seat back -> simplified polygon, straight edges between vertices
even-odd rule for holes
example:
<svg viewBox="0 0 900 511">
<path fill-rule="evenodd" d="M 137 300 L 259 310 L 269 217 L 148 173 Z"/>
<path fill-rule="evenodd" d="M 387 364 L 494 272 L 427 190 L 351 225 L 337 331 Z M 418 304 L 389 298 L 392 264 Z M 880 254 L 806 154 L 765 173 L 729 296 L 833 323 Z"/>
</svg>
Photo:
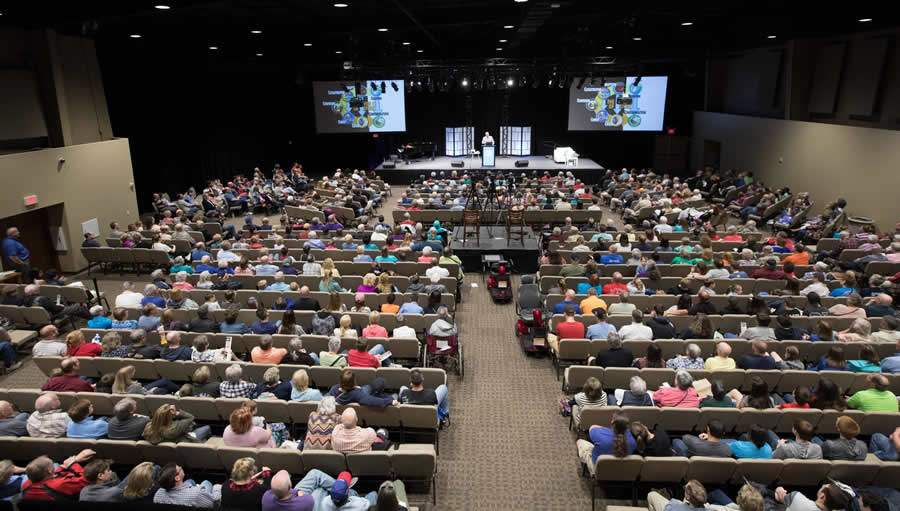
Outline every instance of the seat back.
<svg viewBox="0 0 900 511">
<path fill-rule="evenodd" d="M 689 480 L 694 479 L 707 483 L 725 484 L 729 481 L 736 467 L 736 460 L 729 458 L 695 456 L 690 459 L 684 478 Z"/>
<path fill-rule="evenodd" d="M 738 459 L 733 473 L 730 480 L 737 485 L 742 485 L 745 479 L 766 484 L 776 481 L 781 474 L 784 467 L 783 461 L 775 459 Z"/>
<path fill-rule="evenodd" d="M 831 468 L 831 462 L 823 460 L 813 460 L 785 459 L 784 466 L 780 478 L 781 484 L 785 486 L 791 485 L 798 486 L 816 486 L 827 477 L 827 475 Z"/>
<path fill-rule="evenodd" d="M 610 455 L 602 455 L 597 457 L 594 469 L 594 479 L 601 482 L 608 481 L 634 481 L 639 476 L 645 460 L 640 456 L 630 455 L 620 459 Z"/>
<path fill-rule="evenodd" d="M 653 482 L 680 483 L 688 469 L 689 459 L 684 457 L 661 457 L 649 456 L 644 458 L 644 462 L 641 468 L 640 476 L 641 482 Z"/>
</svg>

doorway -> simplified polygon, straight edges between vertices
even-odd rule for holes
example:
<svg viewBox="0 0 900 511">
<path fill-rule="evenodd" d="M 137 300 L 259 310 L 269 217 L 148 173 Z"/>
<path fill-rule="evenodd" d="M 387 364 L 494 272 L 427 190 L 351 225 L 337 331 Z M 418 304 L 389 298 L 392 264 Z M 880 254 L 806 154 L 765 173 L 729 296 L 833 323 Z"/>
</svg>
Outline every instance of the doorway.
<svg viewBox="0 0 900 511">
<path fill-rule="evenodd" d="M 19 241 L 30 251 L 31 270 L 55 268 L 58 273 L 60 270 L 59 259 L 50 234 L 51 216 L 58 217 L 58 212 L 50 210 L 62 210 L 63 205 L 59 204 L 49 207 L 41 208 L 14 216 L 0 219 L 0 234 L 5 238 L 7 228 L 15 226 L 20 232 Z M 58 220 L 55 224 L 59 224 Z"/>
</svg>

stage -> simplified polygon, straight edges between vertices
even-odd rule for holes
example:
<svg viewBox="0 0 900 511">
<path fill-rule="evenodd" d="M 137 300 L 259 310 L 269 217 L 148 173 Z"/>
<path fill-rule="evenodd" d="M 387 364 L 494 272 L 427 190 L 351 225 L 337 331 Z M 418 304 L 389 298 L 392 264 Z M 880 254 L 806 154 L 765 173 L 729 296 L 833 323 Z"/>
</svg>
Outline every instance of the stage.
<svg viewBox="0 0 900 511">
<path fill-rule="evenodd" d="M 528 156 L 524 157 L 508 156 L 497 156 L 495 167 L 484 167 L 485 170 L 525 173 L 550 171 L 552 175 L 556 175 L 559 171 L 565 172 L 570 171 L 579 179 L 587 183 L 592 183 L 597 181 L 604 175 L 605 168 L 593 160 L 586 158 L 579 158 L 577 167 L 555 163 L 550 156 Z M 482 169 L 480 156 L 476 157 L 454 157 L 440 156 L 432 160 L 430 158 L 414 160 L 407 164 L 401 160 L 396 160 L 396 169 L 385 169 L 383 163 L 374 169 L 389 184 L 408 184 L 423 174 L 427 176 L 432 172 L 444 172 L 449 176 L 451 171 L 456 170 L 459 175 L 470 169 Z M 524 160 L 528 162 L 528 167 L 515 167 L 515 161 Z M 463 167 L 452 167 L 450 162 L 463 162 Z"/>
<path fill-rule="evenodd" d="M 453 253 L 459 257 L 463 264 L 464 272 L 482 272 L 483 255 L 499 255 L 504 259 L 512 262 L 515 272 L 523 274 L 535 274 L 539 268 L 538 261 L 540 253 L 538 240 L 531 228 L 525 228 L 524 246 L 519 240 L 514 231 L 513 240 L 507 245 L 505 225 L 481 225 L 480 230 L 480 243 L 476 243 L 476 238 L 471 230 L 465 244 L 462 243 L 463 226 L 455 227 L 452 240 L 450 245 Z"/>
</svg>

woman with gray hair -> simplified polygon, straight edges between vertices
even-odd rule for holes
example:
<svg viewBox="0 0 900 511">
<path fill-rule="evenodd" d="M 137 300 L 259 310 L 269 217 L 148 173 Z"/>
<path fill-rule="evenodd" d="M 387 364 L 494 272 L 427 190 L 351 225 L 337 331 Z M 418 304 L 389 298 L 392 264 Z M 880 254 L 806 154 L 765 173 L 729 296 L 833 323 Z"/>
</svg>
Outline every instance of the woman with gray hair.
<svg viewBox="0 0 900 511">
<path fill-rule="evenodd" d="M 113 321 L 108 317 L 104 315 L 104 308 L 100 305 L 95 305 L 90 308 L 89 311 L 92 317 L 87 324 L 87 328 L 98 329 L 110 329 Z"/>
<path fill-rule="evenodd" d="M 614 393 L 609 396 L 609 405 L 632 406 L 654 406 L 654 402 L 647 390 L 646 382 L 638 376 L 633 376 L 630 380 L 629 390 L 620 389 L 616 389 Z"/>
<path fill-rule="evenodd" d="M 272 397 L 286 401 L 291 398 L 292 388 L 291 382 L 284 382 L 280 380 L 280 372 L 277 366 L 271 366 L 263 373 L 263 382 L 256 384 L 256 389 L 252 396 L 255 399 L 271 399 Z"/>
<path fill-rule="evenodd" d="M 303 450 L 319 449 L 330 450 L 332 447 L 331 443 L 332 433 L 340 418 L 340 415 L 336 413 L 335 397 L 331 396 L 326 396 L 320 401 L 316 411 L 310 413 L 307 424 L 307 431 L 303 446 Z"/>
<path fill-rule="evenodd" d="M 656 406 L 663 407 L 671 407 L 694 408 L 699 407 L 699 398 L 697 393 L 693 386 L 693 378 L 689 372 L 685 369 L 678 369 L 675 374 L 674 383 L 674 387 L 664 383 L 653 395 L 653 400 Z"/>
<path fill-rule="evenodd" d="M 303 365 L 319 365 L 319 358 L 317 354 L 313 353 L 308 353 L 303 347 L 303 342 L 301 338 L 295 335 L 289 342 L 287 350 L 287 353 L 281 362 L 282 364 Z"/>
<path fill-rule="evenodd" d="M 256 384 L 246 382 L 242 380 L 242 368 L 240 364 L 235 363 L 228 367 L 225 372 L 226 380 L 219 384 L 220 397 L 229 398 L 246 398 L 251 396 L 257 388 Z"/>
<path fill-rule="evenodd" d="M 320 365 L 324 367 L 346 367 L 348 364 L 346 355 L 340 353 L 342 342 L 340 338 L 335 336 L 330 336 L 328 342 L 328 350 L 320 352 L 319 357 Z"/>
<path fill-rule="evenodd" d="M 445 305 L 441 305 L 437 310 L 438 319 L 431 325 L 428 331 L 429 335 L 433 335 L 439 337 L 452 337 L 458 335 L 458 329 L 448 309 Z"/>
</svg>

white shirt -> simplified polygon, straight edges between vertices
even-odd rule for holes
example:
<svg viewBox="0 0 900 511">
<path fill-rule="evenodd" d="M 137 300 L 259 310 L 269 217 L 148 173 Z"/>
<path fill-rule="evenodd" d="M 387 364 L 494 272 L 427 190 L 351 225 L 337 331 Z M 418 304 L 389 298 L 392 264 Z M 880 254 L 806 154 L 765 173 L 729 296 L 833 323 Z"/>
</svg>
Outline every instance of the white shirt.
<svg viewBox="0 0 900 511">
<path fill-rule="evenodd" d="M 151 248 L 154 250 L 158 250 L 167 252 L 167 253 L 171 251 L 172 247 L 162 243 L 154 243 Z"/>
<path fill-rule="evenodd" d="M 668 233 L 673 231 L 673 227 L 671 225 L 667 224 L 657 224 L 653 229 L 655 232 L 660 233 Z"/>
<path fill-rule="evenodd" d="M 430 280 L 433 275 L 437 275 L 440 278 L 444 278 L 449 276 L 449 271 L 445 268 L 438 266 L 434 266 L 429 268 L 425 271 L 425 274 Z"/>
<path fill-rule="evenodd" d="M 371 236 L 371 241 L 386 241 L 387 237 L 388 236 L 384 233 L 380 232 L 374 232 Z"/>
<path fill-rule="evenodd" d="M 115 298 L 115 307 L 134 308 L 140 308 L 143 294 L 132 291 L 125 291 Z"/>
<path fill-rule="evenodd" d="M 632 323 L 622 327 L 618 332 L 622 341 L 637 339 L 653 339 L 653 334 L 652 329 L 646 325 Z"/>
<path fill-rule="evenodd" d="M 811 292 L 816 292 L 820 297 L 827 296 L 830 294 L 829 288 L 825 284 L 816 282 L 809 285 L 800 291 L 800 294 L 805 296 Z"/>
<path fill-rule="evenodd" d="M 488 135 L 487 135 L 482 138 L 482 145 L 490 144 L 494 144 L 494 140 L 492 136 Z"/>
<path fill-rule="evenodd" d="M 406 326 L 402 326 L 394 329 L 392 335 L 393 338 L 404 338 L 417 339 L 416 331 L 412 327 Z"/>
</svg>

